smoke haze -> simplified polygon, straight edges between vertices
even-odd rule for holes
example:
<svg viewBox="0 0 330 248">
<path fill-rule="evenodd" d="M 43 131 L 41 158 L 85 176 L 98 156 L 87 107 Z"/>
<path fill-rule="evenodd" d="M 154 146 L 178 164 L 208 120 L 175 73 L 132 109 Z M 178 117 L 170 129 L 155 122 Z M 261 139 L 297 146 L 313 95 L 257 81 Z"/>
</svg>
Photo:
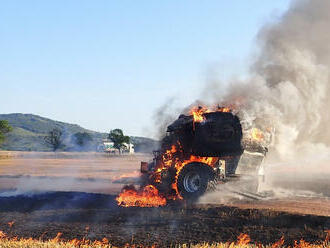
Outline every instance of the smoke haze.
<svg viewBox="0 0 330 248">
<path fill-rule="evenodd" d="M 329 83 L 330 49 L 330 34 L 328 30 L 330 22 L 330 2 L 325 0 L 310 0 L 308 1 L 293 1 L 289 9 L 278 22 L 266 25 L 260 30 L 257 38 L 260 49 L 259 55 L 251 67 L 249 79 L 242 81 L 235 81 L 230 83 L 228 88 L 222 90 L 220 94 L 213 94 L 213 102 L 236 106 L 242 119 L 252 122 L 264 128 L 271 126 L 275 128 L 276 132 L 275 149 L 276 157 L 284 160 L 300 158 L 302 154 L 311 155 L 317 153 L 327 154 L 330 144 L 330 132 L 328 125 L 330 119 L 328 108 L 330 101 L 327 97 L 330 92 Z M 219 86 L 212 82 L 208 85 L 213 91 Z"/>
<path fill-rule="evenodd" d="M 330 158 L 330 133 L 329 124 L 330 118 L 329 111 L 330 101 L 328 97 L 330 93 L 329 71 L 330 65 L 330 35 L 329 31 L 330 17 L 330 1 L 324 0 L 302 0 L 292 2 L 290 8 L 277 22 L 264 25 L 257 37 L 258 56 L 252 64 L 248 78 L 244 80 L 232 80 L 226 87 L 214 80 L 208 83 L 203 97 L 211 99 L 208 104 L 218 103 L 231 106 L 235 109 L 242 120 L 263 130 L 272 127 L 275 131 L 275 139 L 266 159 L 266 175 L 268 187 L 274 192 L 276 197 L 309 196 L 321 195 L 329 197 L 330 185 L 328 179 L 330 172 L 329 168 Z M 219 193 L 215 192 L 206 196 L 201 201 L 219 201 Z M 221 196 L 222 201 L 229 201 Z"/>
</svg>

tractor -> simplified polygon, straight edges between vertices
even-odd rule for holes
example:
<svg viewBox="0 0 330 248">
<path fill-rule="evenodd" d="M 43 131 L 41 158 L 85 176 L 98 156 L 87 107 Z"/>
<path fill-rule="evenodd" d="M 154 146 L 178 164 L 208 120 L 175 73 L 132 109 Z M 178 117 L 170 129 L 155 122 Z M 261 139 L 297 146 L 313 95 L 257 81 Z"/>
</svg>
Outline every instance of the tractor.
<svg viewBox="0 0 330 248">
<path fill-rule="evenodd" d="M 210 190 L 214 190 L 218 184 L 234 180 L 238 180 L 241 177 L 236 172 L 239 167 L 239 170 L 252 178 L 252 187 L 250 186 L 249 191 L 257 191 L 258 173 L 263 160 L 268 150 L 256 139 L 251 138 L 243 139 L 243 132 L 241 123 L 239 117 L 231 112 L 224 108 L 220 108 L 216 111 L 201 111 L 196 115 L 195 113 L 188 115 L 180 115 L 178 119 L 168 126 L 166 135 L 161 141 L 160 149 L 154 152 L 154 159 L 150 162 L 141 162 L 142 184 L 146 185 L 150 184 L 156 187 L 160 193 L 168 199 L 176 199 L 178 198 L 191 201 L 195 201 L 206 192 Z M 259 129 L 252 129 L 254 131 L 259 130 L 259 139 L 263 135 Z"/>
</svg>

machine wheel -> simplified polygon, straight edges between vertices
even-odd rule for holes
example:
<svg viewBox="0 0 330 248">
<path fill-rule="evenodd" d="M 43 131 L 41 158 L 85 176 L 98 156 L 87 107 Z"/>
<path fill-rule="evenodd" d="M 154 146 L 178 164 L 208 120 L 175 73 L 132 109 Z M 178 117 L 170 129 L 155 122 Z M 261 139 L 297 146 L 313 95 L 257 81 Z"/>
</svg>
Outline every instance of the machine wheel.
<svg viewBox="0 0 330 248">
<path fill-rule="evenodd" d="M 214 179 L 214 175 L 212 175 L 211 170 L 208 165 L 193 162 L 184 166 L 182 170 L 180 171 L 177 182 L 177 185 L 179 193 L 184 199 L 193 201 L 198 199 L 202 195 L 204 194 L 207 189 L 210 180 Z"/>
</svg>

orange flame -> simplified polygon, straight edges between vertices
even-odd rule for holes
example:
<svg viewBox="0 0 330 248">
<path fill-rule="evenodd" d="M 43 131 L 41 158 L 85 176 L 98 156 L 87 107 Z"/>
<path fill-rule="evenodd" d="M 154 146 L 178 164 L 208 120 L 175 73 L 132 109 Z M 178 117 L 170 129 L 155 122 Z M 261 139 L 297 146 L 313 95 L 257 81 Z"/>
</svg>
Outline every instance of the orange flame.
<svg viewBox="0 0 330 248">
<path fill-rule="evenodd" d="M 212 110 L 210 108 L 206 107 L 198 106 L 200 107 L 193 107 L 190 111 L 190 115 L 194 116 L 193 117 L 194 122 L 201 122 L 205 121 L 204 113 L 217 112 L 231 112 L 231 109 L 228 107 L 217 107 L 216 109 Z"/>
<path fill-rule="evenodd" d="M 249 244 L 251 240 L 248 234 L 245 234 L 241 233 L 237 238 L 237 245 L 245 245 Z"/>
<path fill-rule="evenodd" d="M 329 242 L 330 242 L 330 230 L 329 230 L 324 231 L 327 233 L 325 241 L 326 243 Z"/>
<path fill-rule="evenodd" d="M 152 185 L 146 185 L 141 191 L 137 191 L 134 187 L 128 187 L 124 188 L 120 194 L 116 199 L 116 200 L 120 206 L 127 207 L 137 206 L 140 207 L 157 207 L 162 206 L 166 204 L 166 200 L 164 197 L 160 196 L 157 189 Z"/>
<path fill-rule="evenodd" d="M 305 241 L 306 240 L 301 239 L 298 243 L 298 241 L 294 241 L 294 248 L 307 248 L 312 247 L 310 243 Z"/>
<path fill-rule="evenodd" d="M 279 240 L 273 244 L 272 243 L 272 248 L 279 248 L 283 246 L 285 239 L 284 241 L 284 236 L 283 236 L 279 239 L 281 240 Z"/>
<path fill-rule="evenodd" d="M 229 112 L 227 113 L 231 112 L 231 109 L 227 107 L 221 107 L 217 109 L 217 112 Z"/>
<path fill-rule="evenodd" d="M 254 141 L 258 141 L 259 142 L 263 140 L 264 139 L 264 135 L 260 129 L 256 128 L 252 128 L 251 132 L 251 136 Z"/>
<path fill-rule="evenodd" d="M 55 242 L 59 242 L 62 235 L 61 231 L 60 233 L 59 231 L 56 236 L 57 237 L 54 237 L 51 241 Z"/>
<path fill-rule="evenodd" d="M 5 232 L 4 234 L 4 232 L 0 230 L 0 239 L 5 239 L 7 236 Z"/>
<path fill-rule="evenodd" d="M 210 111 L 206 108 L 200 107 L 196 107 L 198 108 L 193 108 L 190 112 L 190 113 L 193 117 L 194 122 L 203 122 L 205 119 L 206 118 L 202 115 L 205 113 Z"/>
<path fill-rule="evenodd" d="M 176 191 L 177 196 L 179 199 L 183 199 L 179 192 L 178 193 L 177 183 L 180 172 L 184 167 L 186 165 L 192 162 L 198 162 L 206 164 L 212 167 L 215 165 L 215 164 L 219 159 L 215 157 L 200 157 L 191 155 L 189 159 L 184 161 L 185 162 L 176 162 L 175 167 L 177 169 L 175 179 L 175 183 L 172 184 L 172 188 Z"/>
<path fill-rule="evenodd" d="M 166 199 L 177 200 L 178 199 L 183 199 L 178 191 L 177 183 L 179 174 L 184 166 L 192 162 L 198 162 L 206 164 L 212 167 L 220 160 L 216 157 L 200 157 L 191 155 L 188 159 L 182 159 L 183 150 L 181 144 L 178 142 L 162 153 L 160 162 L 157 162 L 155 170 L 150 176 L 153 180 L 152 184 L 148 185 L 141 190 L 137 190 L 133 187 L 125 187 L 117 198 L 118 205 L 126 207 L 134 206 L 145 207 L 158 207 L 166 204 Z M 170 194 L 166 194 L 166 198 L 164 195 L 160 195 L 157 189 L 154 185 L 162 183 L 162 172 L 170 168 L 176 168 L 175 180 L 171 185 L 172 190 Z M 203 107 L 193 107 L 190 112 L 193 118 L 193 123 L 198 122 L 203 122 L 205 118 L 204 114 L 212 112 L 209 108 Z M 232 110 L 227 107 L 219 107 L 214 110 L 214 112 L 229 112 Z"/>
<path fill-rule="evenodd" d="M 71 245 L 79 247 L 109 247 L 110 243 L 108 239 L 104 238 L 101 240 L 96 240 L 92 241 L 88 239 L 79 239 L 75 238 L 71 240 L 66 240 L 62 238 L 61 239 L 62 233 L 58 232 L 55 238 L 44 241 L 47 246 L 54 246 L 54 243 L 63 246 Z M 7 236 L 7 234 L 0 230 L 0 242 L 3 241 L 5 246 L 21 247 L 23 242 L 25 247 L 33 247 L 40 246 L 42 238 L 37 239 L 29 238 L 21 238 L 15 237 L 11 238 Z M 237 242 L 228 243 L 230 242 L 218 244 L 225 247 L 254 247 L 253 242 L 251 245 L 251 240 L 248 234 L 241 233 L 237 238 Z M 312 244 L 302 239 L 299 241 L 294 241 L 294 248 L 329 247 L 329 240 L 330 230 L 326 230 L 327 235 L 324 241 L 318 244 Z M 283 247 L 284 243 L 284 237 L 282 236 L 280 240 L 270 246 L 273 248 Z M 254 244 L 258 247 L 262 247 L 262 244 Z M 209 244 L 204 244 L 203 247 L 209 246 Z M 154 245 L 151 247 L 157 247 Z"/>
</svg>

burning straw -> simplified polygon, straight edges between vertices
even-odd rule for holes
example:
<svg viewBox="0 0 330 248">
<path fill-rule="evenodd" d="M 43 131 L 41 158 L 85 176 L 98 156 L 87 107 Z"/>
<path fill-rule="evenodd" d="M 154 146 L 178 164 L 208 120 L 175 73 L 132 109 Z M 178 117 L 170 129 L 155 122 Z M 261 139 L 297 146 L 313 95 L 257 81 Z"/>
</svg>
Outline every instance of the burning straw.
<svg viewBox="0 0 330 248">
<path fill-rule="evenodd" d="M 26 248 L 30 247 L 43 248 L 58 248 L 62 247 L 67 248 L 109 248 L 111 247 L 116 248 L 116 246 L 111 245 L 108 239 L 104 238 L 100 241 L 93 241 L 86 239 L 78 240 L 80 239 L 65 240 L 61 238 L 62 233 L 58 233 L 55 238 L 48 240 L 44 241 L 30 238 L 21 238 L 15 237 L 10 239 L 4 232 L 0 231 L 0 247 L 7 248 Z M 229 247 L 234 248 L 261 248 L 278 248 L 283 247 L 285 241 L 284 237 L 283 237 L 273 244 L 268 245 L 256 244 L 251 242 L 251 238 L 246 234 L 241 233 L 237 238 L 236 242 L 217 243 L 185 244 L 174 244 L 173 247 L 183 247 L 204 248 L 208 247 L 221 248 Z M 293 248 L 317 248 L 330 247 L 330 230 L 326 231 L 327 235 L 324 241 L 317 244 L 312 244 L 303 240 L 297 241 L 294 242 Z M 148 247 L 137 244 L 130 244 L 128 243 L 122 247 Z M 156 244 L 149 247 L 160 247 Z"/>
</svg>

